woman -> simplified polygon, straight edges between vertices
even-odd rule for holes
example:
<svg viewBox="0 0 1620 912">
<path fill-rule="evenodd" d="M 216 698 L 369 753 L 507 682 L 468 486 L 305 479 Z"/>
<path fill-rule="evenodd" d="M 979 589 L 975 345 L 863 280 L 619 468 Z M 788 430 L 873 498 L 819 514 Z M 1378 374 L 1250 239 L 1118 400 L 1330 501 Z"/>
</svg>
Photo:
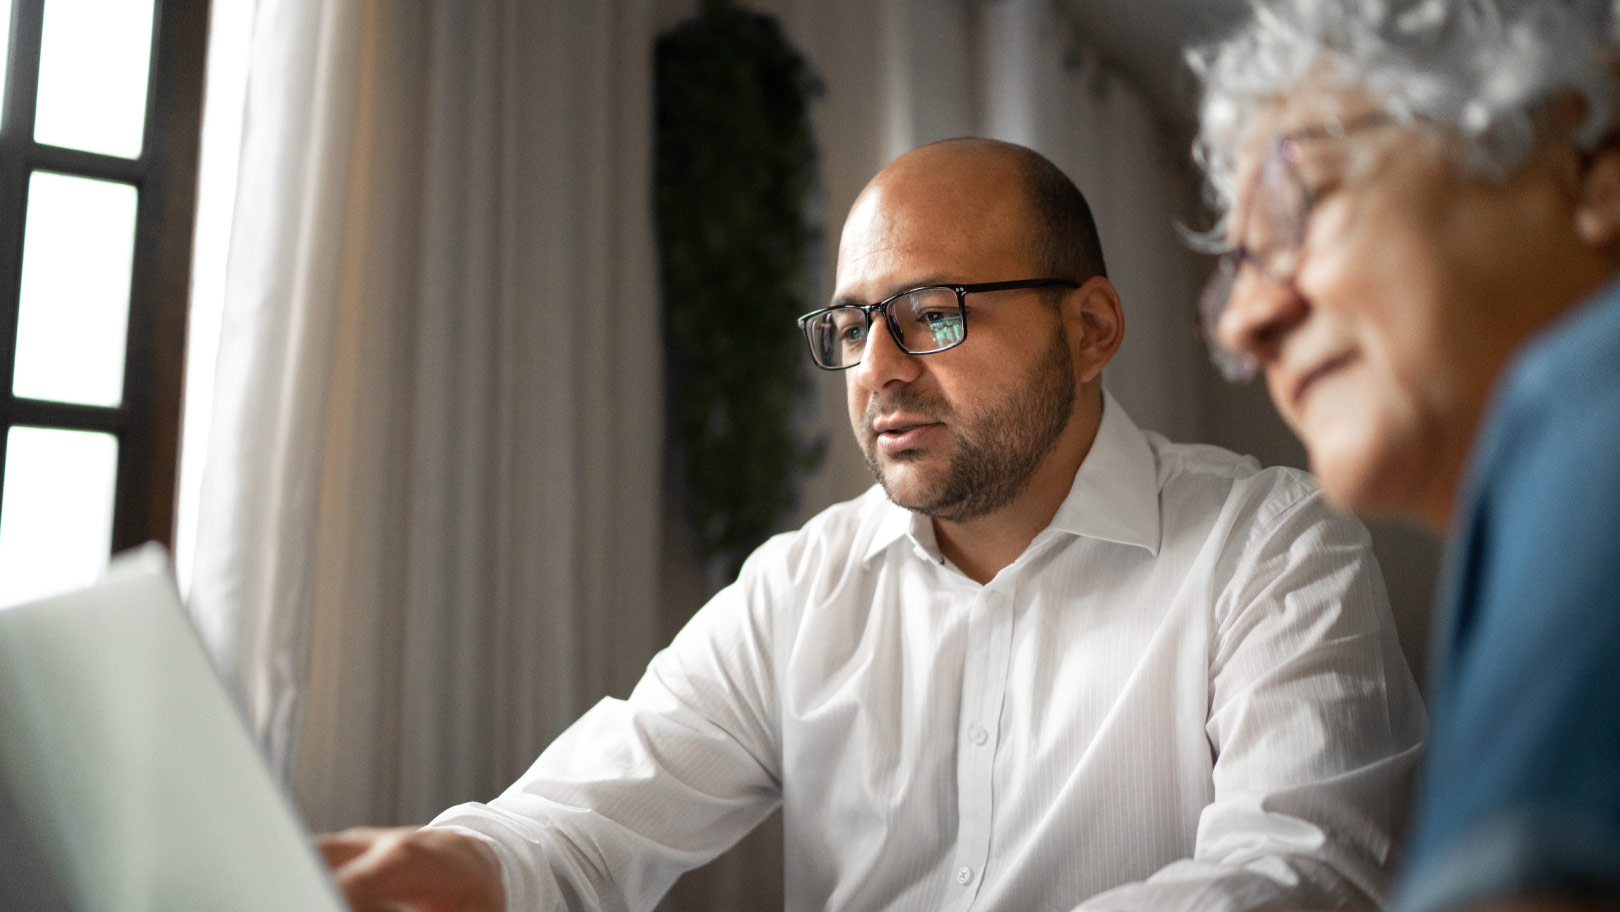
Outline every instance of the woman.
<svg viewBox="0 0 1620 912">
<path fill-rule="evenodd" d="M 1620 281 L 1620 85 L 1613 14 L 1603 2 L 1276 0 L 1257 4 L 1253 21 L 1228 40 L 1190 55 L 1206 90 L 1196 154 L 1205 169 L 1226 253 L 1200 304 L 1216 364 L 1232 379 L 1262 373 L 1278 410 L 1301 439 L 1330 499 L 1364 515 L 1405 515 L 1452 535 L 1431 690 L 1432 748 L 1397 903 L 1404 912 L 1473 908 L 1613 908 L 1620 900 Z"/>
</svg>

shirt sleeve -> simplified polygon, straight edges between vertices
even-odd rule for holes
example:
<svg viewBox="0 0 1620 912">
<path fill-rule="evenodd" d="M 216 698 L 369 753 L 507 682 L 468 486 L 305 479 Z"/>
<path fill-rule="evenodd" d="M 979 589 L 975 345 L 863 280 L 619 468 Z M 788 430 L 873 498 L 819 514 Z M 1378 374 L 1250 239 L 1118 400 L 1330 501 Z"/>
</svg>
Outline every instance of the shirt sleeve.
<svg viewBox="0 0 1620 912">
<path fill-rule="evenodd" d="M 1422 703 L 1397 638 L 1380 574 L 1364 527 L 1329 510 L 1314 489 L 1289 503 L 1269 521 L 1257 516 L 1216 601 L 1217 644 L 1210 661 L 1210 708 L 1206 728 L 1213 757 L 1213 799 L 1200 815 L 1193 858 L 1172 863 L 1141 882 L 1124 885 L 1092 898 L 1080 908 L 1097 912 L 1198 910 L 1204 912 L 1266 908 L 1364 908 L 1382 905 L 1397 835 L 1402 831 L 1426 725 Z"/>
<path fill-rule="evenodd" d="M 1620 552 L 1620 404 L 1612 394 L 1583 397 L 1566 384 L 1545 397 L 1526 399 L 1487 441 L 1478 497 L 1469 513 L 1450 590 L 1452 614 L 1437 706 L 1434 748 L 1427 765 L 1420 817 L 1400 895 L 1401 912 L 1437 912 L 1495 900 L 1546 894 L 1620 896 Z"/>
<path fill-rule="evenodd" d="M 769 544 L 748 561 L 738 581 L 715 596 L 653 661 L 628 700 L 604 699 L 557 738 L 517 782 L 490 804 L 463 804 L 443 813 L 431 823 L 485 838 L 499 856 L 510 910 L 652 910 L 680 873 L 708 862 L 760 823 L 780 802 L 779 756 L 772 671 L 773 607 L 768 574 L 759 568 L 773 550 Z"/>
</svg>

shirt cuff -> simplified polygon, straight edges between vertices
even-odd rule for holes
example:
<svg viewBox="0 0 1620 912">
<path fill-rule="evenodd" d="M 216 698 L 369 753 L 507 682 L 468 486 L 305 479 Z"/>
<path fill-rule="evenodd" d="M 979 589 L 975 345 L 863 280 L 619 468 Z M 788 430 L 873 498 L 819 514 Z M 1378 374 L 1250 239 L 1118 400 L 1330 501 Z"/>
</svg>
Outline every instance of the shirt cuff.
<svg viewBox="0 0 1620 912">
<path fill-rule="evenodd" d="M 484 806 L 475 804 L 464 804 L 447 809 L 426 826 L 446 830 L 479 839 L 492 848 L 499 862 L 503 893 L 507 910 L 528 908 L 532 903 L 533 897 L 523 896 L 523 885 L 517 878 L 519 861 L 505 845 L 490 834 L 465 824 L 472 822 L 484 822 L 484 818 L 477 813 Z"/>
</svg>

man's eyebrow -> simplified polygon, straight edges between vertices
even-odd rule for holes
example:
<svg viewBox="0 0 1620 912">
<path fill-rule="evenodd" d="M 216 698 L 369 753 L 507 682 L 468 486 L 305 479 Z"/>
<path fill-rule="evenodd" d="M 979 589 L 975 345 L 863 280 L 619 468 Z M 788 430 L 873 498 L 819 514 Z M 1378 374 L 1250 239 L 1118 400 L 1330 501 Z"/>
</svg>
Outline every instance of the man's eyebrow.
<svg viewBox="0 0 1620 912">
<path fill-rule="evenodd" d="M 933 286 L 953 286 L 963 284 L 959 279 L 942 275 L 933 275 L 894 286 L 893 290 L 879 298 L 875 298 L 871 303 L 887 299 L 903 292 L 919 288 Z M 867 306 L 868 303 L 847 294 L 834 296 L 828 307 L 849 306 Z"/>
</svg>

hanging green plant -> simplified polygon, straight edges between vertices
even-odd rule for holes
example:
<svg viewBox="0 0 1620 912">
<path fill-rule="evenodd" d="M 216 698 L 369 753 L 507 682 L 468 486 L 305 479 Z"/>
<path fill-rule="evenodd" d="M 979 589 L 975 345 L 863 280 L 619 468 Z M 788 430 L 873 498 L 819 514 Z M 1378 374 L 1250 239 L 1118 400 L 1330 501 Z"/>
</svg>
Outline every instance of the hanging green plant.
<svg viewBox="0 0 1620 912">
<path fill-rule="evenodd" d="M 815 181 L 815 151 L 807 112 L 816 79 L 773 19 L 709 0 L 699 14 L 660 38 L 656 50 L 655 208 L 661 265 L 672 455 L 684 479 L 684 502 L 705 559 L 723 558 L 732 572 L 796 505 L 799 479 L 819 464 L 826 445 L 801 441 L 793 428 L 807 390 L 802 344 L 793 318 L 811 309 L 808 259 L 815 234 L 804 213 Z"/>
</svg>

